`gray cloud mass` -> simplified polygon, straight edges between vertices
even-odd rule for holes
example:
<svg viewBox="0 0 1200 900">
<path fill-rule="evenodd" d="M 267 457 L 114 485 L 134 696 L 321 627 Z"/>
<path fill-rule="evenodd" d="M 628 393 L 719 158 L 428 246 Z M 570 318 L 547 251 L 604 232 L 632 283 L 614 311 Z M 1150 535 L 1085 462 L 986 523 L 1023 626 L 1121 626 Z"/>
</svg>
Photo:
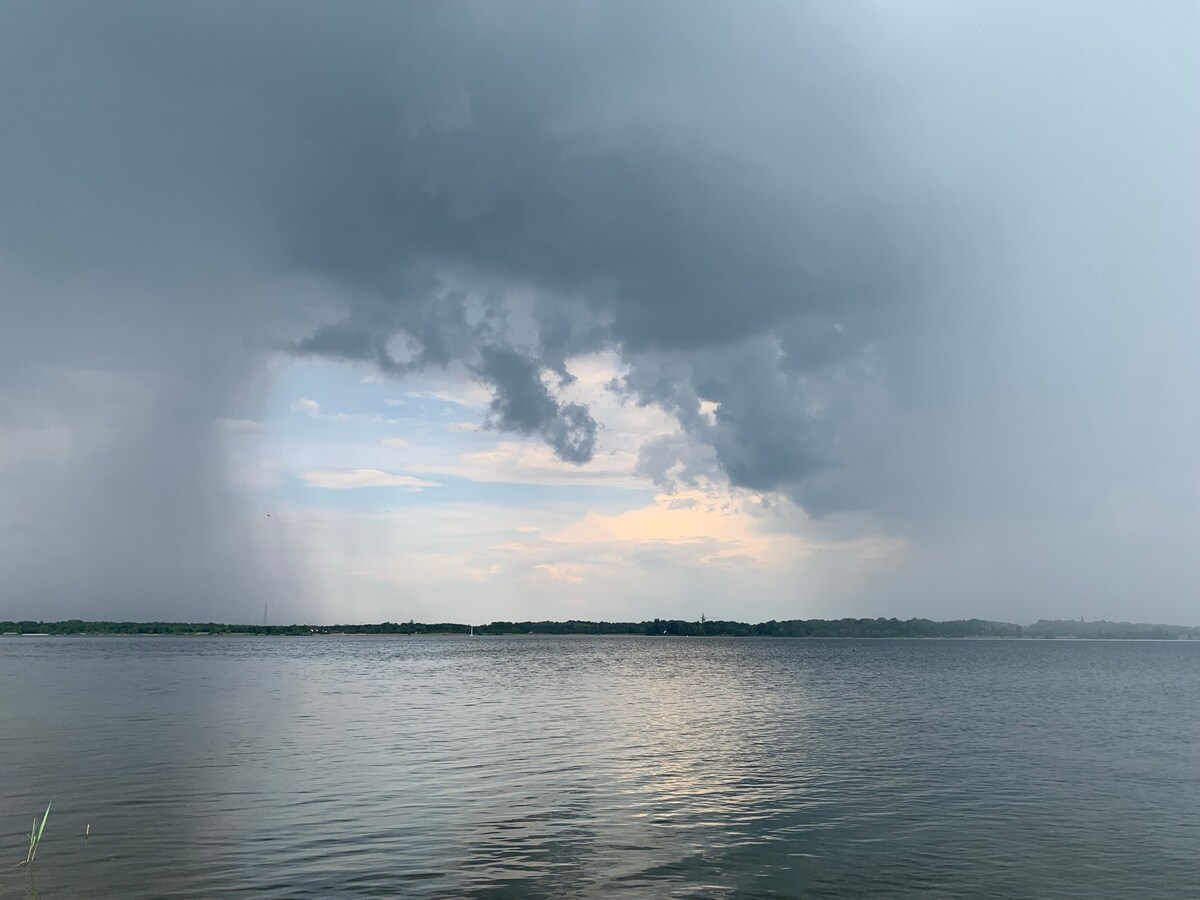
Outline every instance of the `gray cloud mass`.
<svg viewBox="0 0 1200 900">
<path fill-rule="evenodd" d="M 710 475 L 753 490 L 784 492 L 816 517 L 863 510 L 913 543 L 916 560 L 891 589 L 929 614 L 1058 612 L 1060 604 L 1134 616 L 1134 597 L 1149 598 L 1161 618 L 1190 619 L 1200 576 L 1185 556 L 1197 533 L 1196 353 L 1185 336 L 1197 334 L 1197 15 L 1190 4 L 832 4 L 460 3 L 43 3 L 0 10 L 0 78 L 8 123 L 0 138 L 0 402 L 3 562 L 16 604 L 159 611 L 165 594 L 220 612 L 214 597 L 275 597 L 284 577 L 235 534 L 247 513 L 228 489 L 215 422 L 262 404 L 268 349 L 371 365 L 393 378 L 460 364 L 493 391 L 487 426 L 542 439 L 567 463 L 587 464 L 603 423 L 563 394 L 575 355 L 615 349 L 629 370 L 613 388 L 629 403 L 660 406 L 678 419 L 685 435 L 645 445 L 639 469 L 664 484 Z M 1131 508 L 1155 513 L 1129 532 Z"/>
</svg>

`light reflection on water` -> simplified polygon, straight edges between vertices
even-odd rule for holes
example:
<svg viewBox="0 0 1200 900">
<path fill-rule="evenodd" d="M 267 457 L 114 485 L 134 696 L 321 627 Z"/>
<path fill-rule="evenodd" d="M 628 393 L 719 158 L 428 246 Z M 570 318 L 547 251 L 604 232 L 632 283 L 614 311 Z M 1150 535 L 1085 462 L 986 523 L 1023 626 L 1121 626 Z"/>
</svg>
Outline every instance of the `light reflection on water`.
<svg viewBox="0 0 1200 900">
<path fill-rule="evenodd" d="M 1193 644 L 626 638 L 93 638 L 0 640 L 0 852 L 21 859 L 28 820 L 53 796 L 54 807 L 35 871 L 0 869 L 0 897 L 347 896 L 858 896 L 866 894 L 1037 896 L 1196 896 L 1200 834 L 1200 647 Z"/>
</svg>

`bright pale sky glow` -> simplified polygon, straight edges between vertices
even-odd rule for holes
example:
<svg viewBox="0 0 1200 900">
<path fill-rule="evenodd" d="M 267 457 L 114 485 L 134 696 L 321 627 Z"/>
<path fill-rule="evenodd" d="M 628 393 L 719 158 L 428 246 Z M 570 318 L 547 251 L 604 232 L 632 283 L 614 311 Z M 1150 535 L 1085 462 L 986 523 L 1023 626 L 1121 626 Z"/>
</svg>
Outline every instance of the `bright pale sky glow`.
<svg viewBox="0 0 1200 900">
<path fill-rule="evenodd" d="M 656 407 L 621 401 L 607 385 L 626 371 L 615 353 L 607 352 L 569 360 L 576 380 L 564 394 L 587 405 L 604 425 L 594 459 L 584 467 L 562 462 L 544 444 L 482 427 L 490 394 L 466 376 L 391 382 L 354 367 L 281 358 L 271 381 L 273 396 L 263 421 L 228 420 L 227 443 L 237 476 L 271 517 L 263 539 L 307 543 L 323 590 L 337 593 L 344 619 L 394 618 L 400 596 L 409 618 L 445 619 L 447 606 L 469 610 L 495 602 L 512 616 L 636 619 L 648 614 L 694 618 L 712 608 L 732 617 L 741 603 L 751 602 L 761 617 L 795 617 L 800 589 L 811 591 L 805 615 L 840 615 L 837 603 L 815 594 L 883 570 L 905 545 L 862 516 L 816 524 L 784 496 L 732 488 L 721 478 L 705 478 L 664 491 L 638 469 L 639 449 L 651 441 L 682 436 L 677 422 Z"/>
<path fill-rule="evenodd" d="M 7 116 L 0 154 L 0 618 L 135 618 L 244 621 L 323 621 L 900 616 L 1200 621 L 1200 352 L 1200 64 L 1195 3 L 530 3 L 28 3 L 0 9 L 0 80 Z"/>
</svg>

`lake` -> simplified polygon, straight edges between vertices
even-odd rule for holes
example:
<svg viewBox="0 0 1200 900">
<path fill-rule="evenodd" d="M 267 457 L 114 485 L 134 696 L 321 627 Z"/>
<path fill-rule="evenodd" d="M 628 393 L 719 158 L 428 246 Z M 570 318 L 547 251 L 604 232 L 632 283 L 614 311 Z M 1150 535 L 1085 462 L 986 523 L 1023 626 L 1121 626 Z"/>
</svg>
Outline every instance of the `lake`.
<svg viewBox="0 0 1200 900">
<path fill-rule="evenodd" d="M 0 638 L 0 897 L 79 898 L 254 897 L 582 897 L 957 896 L 1200 897 L 1200 642 L 966 641 L 599 637 L 327 637 L 303 637 Z M 34 867 L 8 868 L 25 856 L 29 824 L 52 798 L 53 806 Z"/>
</svg>

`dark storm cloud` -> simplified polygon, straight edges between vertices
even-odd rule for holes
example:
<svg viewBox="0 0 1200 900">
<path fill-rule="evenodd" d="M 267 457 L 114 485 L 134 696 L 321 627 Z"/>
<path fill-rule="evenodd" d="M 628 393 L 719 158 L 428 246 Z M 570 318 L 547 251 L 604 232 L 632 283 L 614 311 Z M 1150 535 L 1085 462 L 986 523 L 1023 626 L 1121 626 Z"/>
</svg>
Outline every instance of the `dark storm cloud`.
<svg viewBox="0 0 1200 900">
<path fill-rule="evenodd" d="M 660 405 L 678 418 L 686 435 L 643 447 L 641 469 L 663 483 L 721 474 L 738 486 L 786 492 L 815 513 L 861 508 L 898 519 L 937 521 L 972 510 L 1096 509 L 1091 486 L 1117 473 L 1157 497 L 1171 489 L 1132 471 L 1154 445 L 1180 448 L 1176 392 L 1195 369 L 1175 347 L 1163 376 L 1146 383 L 1114 374 L 1141 371 L 1126 336 L 1185 333 L 1181 299 L 1195 287 L 1196 216 L 1177 197 L 1194 195 L 1195 101 L 1194 16 L 1166 2 L 1144 16 L 1110 4 L 929 7 L 606 3 L 288 3 L 48 3 L 7 5 L 0 14 L 0 75 L 8 124 L 0 135 L 1 386 L 13 428 L 95 451 L 86 475 L 96 507 L 113 510 L 111 532 L 165 560 L 191 554 L 218 570 L 226 552 L 208 539 L 235 510 L 213 503 L 223 464 L 211 422 L 254 401 L 263 347 L 374 365 L 390 376 L 461 364 L 493 389 L 490 426 L 540 437 L 573 464 L 591 459 L 599 425 L 586 408 L 562 399 L 572 355 L 616 348 L 630 370 L 614 388 L 631 402 Z M 86 391 L 45 381 L 49 368 L 138 371 L 160 391 L 154 403 L 119 404 L 137 423 L 114 431 L 99 420 L 51 438 L 44 412 L 86 401 Z M 127 463 L 149 453 L 142 489 L 201 511 L 191 531 L 167 526 L 160 510 L 122 516 Z M 35 468 L 49 484 L 66 461 L 4 468 L 18 522 L 29 523 L 43 491 L 14 486 Z M 1186 472 L 1195 455 L 1177 448 L 1161 472 Z M 82 511 L 64 499 L 58 523 Z"/>
<path fill-rule="evenodd" d="M 481 351 L 477 374 L 495 390 L 495 397 L 490 406 L 489 426 L 526 435 L 540 434 L 563 461 L 579 463 L 588 461 L 593 455 L 597 425 L 585 406 L 575 403 L 561 404 L 555 400 L 541 379 L 538 363 L 507 348 L 484 346 Z"/>
<path fill-rule="evenodd" d="M 613 345 L 652 366 L 657 352 L 707 351 L 781 330 L 790 338 L 782 367 L 712 354 L 705 365 L 710 397 L 723 405 L 709 437 L 734 483 L 765 488 L 796 482 L 827 461 L 828 422 L 811 421 L 809 399 L 790 389 L 788 371 L 836 362 L 861 351 L 864 339 L 821 340 L 807 324 L 820 318 L 831 335 L 836 316 L 869 316 L 894 305 L 913 289 L 915 267 L 886 185 L 880 185 L 878 153 L 861 139 L 854 60 L 830 51 L 826 23 L 798 20 L 786 6 L 768 7 L 749 21 L 716 7 L 700 7 L 685 28 L 667 11 L 620 5 L 546 7 L 524 22 L 502 24 L 478 7 L 450 5 L 437 11 L 371 7 L 350 22 L 307 6 L 290 23 L 292 42 L 268 41 L 271 69 L 297 73 L 295 79 L 271 78 L 261 103 L 292 119 L 289 134 L 303 135 L 302 148 L 278 144 L 279 167 L 297 180 L 282 202 L 267 198 L 290 265 L 347 288 L 351 310 L 297 343 L 299 352 L 373 363 L 395 376 L 460 359 L 485 376 L 493 368 L 478 358 L 484 343 L 569 380 L 567 357 Z M 586 463 L 594 443 L 590 415 L 573 407 L 549 429 L 498 411 L 513 408 L 509 389 L 485 377 L 497 389 L 494 425 L 545 437 L 563 459 Z M 532 327 L 514 342 L 494 295 L 517 287 L 537 294 Z M 468 324 L 466 291 L 450 288 L 449 280 L 483 293 L 490 318 Z M 669 391 L 653 392 L 635 370 L 640 399 L 674 407 Z M 327 62 L 321 91 L 311 91 L 313 57 Z M 411 350 L 399 359 L 387 349 L 403 337 Z M 538 400 L 545 409 L 561 407 L 549 393 Z M 523 381 L 538 396 L 540 374 Z"/>
<path fill-rule="evenodd" d="M 332 107 L 304 106 L 305 131 L 323 150 L 282 225 L 294 265 L 353 288 L 359 298 L 345 320 L 324 327 L 300 345 L 301 351 L 374 362 L 399 374 L 462 355 L 473 362 L 480 340 L 504 340 L 493 330 L 466 327 L 461 314 L 448 315 L 438 286 L 411 289 L 414 272 L 457 279 L 483 290 L 524 287 L 539 294 L 536 324 L 524 346 L 509 348 L 566 377 L 565 358 L 611 345 L 651 365 L 658 351 L 692 353 L 745 341 L 754 355 L 758 336 L 780 330 L 790 337 L 783 364 L 711 354 L 706 365 L 707 398 L 723 404 L 709 438 L 725 471 L 738 484 L 763 488 L 787 487 L 828 462 L 829 419 L 816 421 L 789 371 L 833 363 L 861 352 L 865 339 L 820 340 L 806 324 L 820 318 L 831 335 L 835 318 L 882 314 L 914 289 L 913 238 L 900 227 L 876 150 L 861 139 L 854 60 L 831 53 L 819 23 L 795 19 L 783 5 L 730 29 L 729 12 L 707 7 L 680 32 L 673 16 L 643 7 L 578 7 L 545 13 L 545 20 L 505 29 L 466 6 L 432 17 L 442 54 L 428 58 L 405 23 L 390 21 L 394 43 L 387 54 L 360 53 L 344 95 L 331 91 Z M 416 342 L 416 353 L 403 363 L 385 349 L 401 333 Z M 672 405 L 670 391 L 651 392 L 635 370 L 641 400 Z M 494 423 L 526 433 L 552 433 L 500 414 Z M 591 457 L 587 439 L 560 457 L 581 463 Z M 355 104 L 356 128 L 341 127 L 342 101 Z M 510 405 L 506 391 L 497 390 L 498 407 Z"/>
</svg>

